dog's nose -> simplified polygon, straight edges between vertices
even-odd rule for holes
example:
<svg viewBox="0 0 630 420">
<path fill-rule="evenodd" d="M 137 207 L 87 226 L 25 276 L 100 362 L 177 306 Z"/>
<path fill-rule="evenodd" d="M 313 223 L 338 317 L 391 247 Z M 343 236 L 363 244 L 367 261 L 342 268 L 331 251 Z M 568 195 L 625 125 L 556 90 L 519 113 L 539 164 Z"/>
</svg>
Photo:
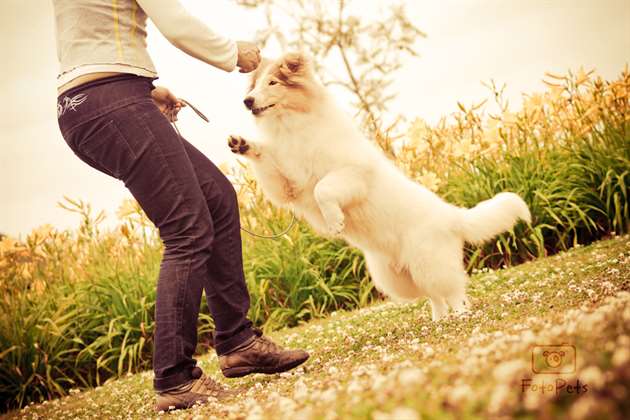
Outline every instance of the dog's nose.
<svg viewBox="0 0 630 420">
<path fill-rule="evenodd" d="M 243 102 L 248 109 L 252 109 L 255 100 L 253 97 L 249 96 L 245 98 Z"/>
</svg>

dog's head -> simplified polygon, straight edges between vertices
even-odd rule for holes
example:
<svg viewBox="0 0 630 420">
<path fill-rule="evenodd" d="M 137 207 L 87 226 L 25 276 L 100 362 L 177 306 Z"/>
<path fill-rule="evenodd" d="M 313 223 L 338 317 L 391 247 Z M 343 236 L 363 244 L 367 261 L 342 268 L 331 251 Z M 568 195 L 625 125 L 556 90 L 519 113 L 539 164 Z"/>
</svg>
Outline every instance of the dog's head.
<svg viewBox="0 0 630 420">
<path fill-rule="evenodd" d="M 249 90 L 244 101 L 245 106 L 257 117 L 267 116 L 289 111 L 300 112 L 306 112 L 310 109 L 309 104 L 312 99 L 315 86 L 311 62 L 306 56 L 300 53 L 289 53 L 275 62 L 264 60 L 253 74 Z"/>
</svg>

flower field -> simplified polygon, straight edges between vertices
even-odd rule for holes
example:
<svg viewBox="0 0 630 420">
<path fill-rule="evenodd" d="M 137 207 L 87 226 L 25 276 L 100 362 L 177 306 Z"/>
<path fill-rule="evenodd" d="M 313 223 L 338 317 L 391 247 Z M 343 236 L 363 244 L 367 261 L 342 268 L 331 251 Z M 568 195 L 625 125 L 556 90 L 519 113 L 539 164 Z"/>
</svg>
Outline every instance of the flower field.
<svg viewBox="0 0 630 420">
<path fill-rule="evenodd" d="M 330 317 L 270 334 L 274 340 L 284 345 L 307 348 L 313 356 L 304 366 L 290 372 L 271 376 L 259 375 L 233 380 L 222 378 L 216 357 L 213 353 L 200 357 L 200 365 L 205 372 L 239 393 L 236 397 L 166 414 L 155 413 L 151 371 L 126 376 L 91 390 L 72 389 L 69 396 L 12 412 L 8 418 L 35 419 L 139 418 L 214 419 L 293 419 L 346 418 L 386 420 L 521 418 L 622 419 L 629 412 L 630 343 L 630 238 L 626 235 L 504 270 L 484 270 L 474 275 L 471 284 L 472 312 L 460 317 L 451 316 L 434 324 L 430 319 L 430 310 L 425 303 L 411 304 L 378 303 L 356 311 L 335 311 Z M 538 345 L 571 343 L 574 349 L 574 362 L 564 374 L 536 373 L 532 363 L 533 351 Z"/>
</svg>

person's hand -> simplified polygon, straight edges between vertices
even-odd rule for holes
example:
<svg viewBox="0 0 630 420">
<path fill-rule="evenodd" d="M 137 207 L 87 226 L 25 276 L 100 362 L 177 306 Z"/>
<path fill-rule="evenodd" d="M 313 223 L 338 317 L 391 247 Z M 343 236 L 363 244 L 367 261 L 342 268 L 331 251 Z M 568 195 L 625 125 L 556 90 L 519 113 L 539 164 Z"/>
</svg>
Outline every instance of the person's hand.
<svg viewBox="0 0 630 420">
<path fill-rule="evenodd" d="M 171 122 L 177 121 L 177 115 L 181 108 L 186 106 L 186 104 L 175 96 L 171 91 L 164 87 L 156 87 L 151 92 L 151 97 L 158 108 L 167 118 Z"/>
<path fill-rule="evenodd" d="M 237 65 L 240 69 L 239 71 L 242 73 L 248 73 L 254 71 L 258 66 L 261 60 L 260 51 L 258 47 L 253 43 L 245 41 L 237 41 L 238 55 Z"/>
</svg>

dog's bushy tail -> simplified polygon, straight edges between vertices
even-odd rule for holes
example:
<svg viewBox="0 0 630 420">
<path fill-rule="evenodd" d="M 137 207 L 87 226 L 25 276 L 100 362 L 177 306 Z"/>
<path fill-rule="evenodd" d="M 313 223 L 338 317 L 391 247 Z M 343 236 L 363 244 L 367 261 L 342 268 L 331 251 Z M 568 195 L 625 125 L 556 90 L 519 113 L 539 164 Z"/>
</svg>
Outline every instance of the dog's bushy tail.
<svg viewBox="0 0 630 420">
<path fill-rule="evenodd" d="M 508 192 L 502 192 L 490 199 L 479 203 L 474 207 L 470 209 L 461 209 L 463 215 L 460 226 L 460 231 L 466 241 L 473 244 L 480 244 L 507 230 L 511 229 L 519 219 L 523 220 L 529 224 L 531 221 L 531 215 L 527 205 L 518 195 Z"/>
</svg>

